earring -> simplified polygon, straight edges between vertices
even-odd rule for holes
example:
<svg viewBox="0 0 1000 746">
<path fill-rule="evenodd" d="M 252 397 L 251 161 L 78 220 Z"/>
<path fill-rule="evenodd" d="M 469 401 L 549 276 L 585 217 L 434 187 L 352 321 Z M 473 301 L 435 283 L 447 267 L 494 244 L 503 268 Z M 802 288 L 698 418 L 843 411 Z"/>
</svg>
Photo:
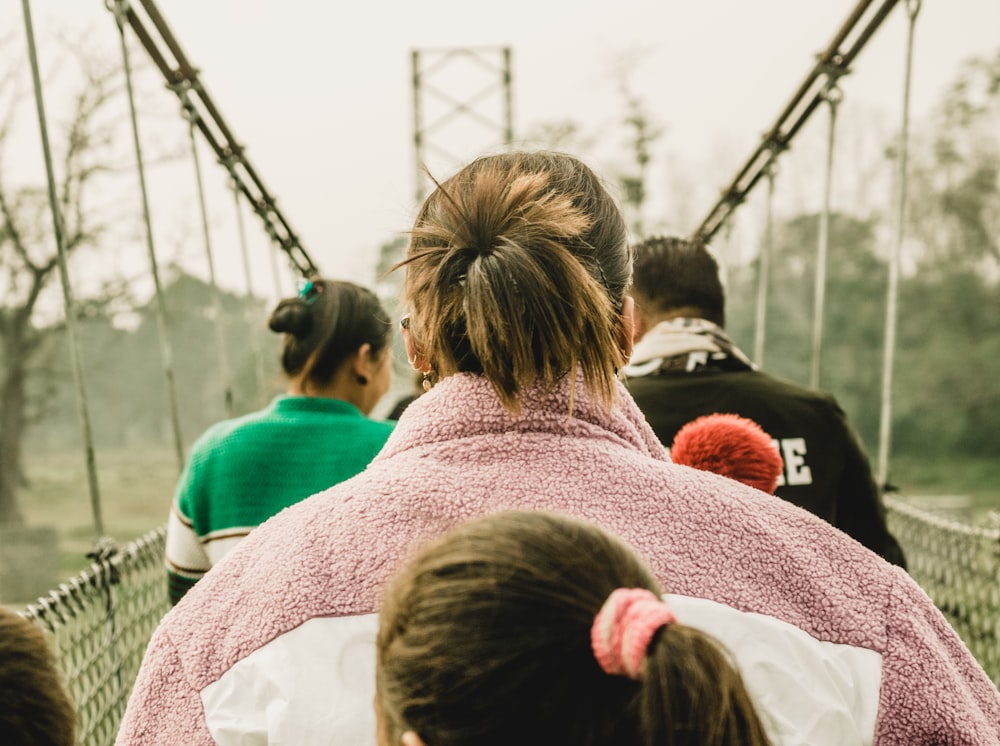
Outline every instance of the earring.
<svg viewBox="0 0 1000 746">
<path fill-rule="evenodd" d="M 423 374 L 422 389 L 423 387 L 424 392 L 428 392 L 432 387 L 432 382 L 430 377 L 431 375 L 429 371 Z"/>
<path fill-rule="evenodd" d="M 362 375 L 358 375 L 356 380 L 360 385 L 364 386 L 368 384 L 368 378 Z"/>
</svg>

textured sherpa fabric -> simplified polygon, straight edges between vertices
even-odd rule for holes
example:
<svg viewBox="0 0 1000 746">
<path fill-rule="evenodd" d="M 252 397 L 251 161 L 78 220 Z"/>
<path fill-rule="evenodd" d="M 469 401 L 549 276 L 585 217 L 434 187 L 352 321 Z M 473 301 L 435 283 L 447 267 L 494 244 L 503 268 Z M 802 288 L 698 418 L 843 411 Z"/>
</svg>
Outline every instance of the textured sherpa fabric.
<svg viewBox="0 0 1000 746">
<path fill-rule="evenodd" d="M 669 591 L 783 619 L 820 640 L 862 647 L 881 654 L 883 675 L 875 738 L 877 744 L 1000 744 L 1000 695 L 929 599 L 907 575 L 818 518 L 779 499 L 723 477 L 666 462 L 660 444 L 624 388 L 610 414 L 588 400 L 577 378 L 571 417 L 569 381 L 552 390 L 527 393 L 520 416 L 509 415 L 486 380 L 469 374 L 447 378 L 408 407 L 380 454 L 362 474 L 287 509 L 258 528 L 206 576 L 164 619 L 151 641 L 119 733 L 118 744 L 211 744 L 199 692 L 255 650 L 312 618 L 361 615 L 376 610 L 385 579 L 418 544 L 468 518 L 507 509 L 554 509 L 590 520 L 623 537 L 646 558 Z"/>
</svg>

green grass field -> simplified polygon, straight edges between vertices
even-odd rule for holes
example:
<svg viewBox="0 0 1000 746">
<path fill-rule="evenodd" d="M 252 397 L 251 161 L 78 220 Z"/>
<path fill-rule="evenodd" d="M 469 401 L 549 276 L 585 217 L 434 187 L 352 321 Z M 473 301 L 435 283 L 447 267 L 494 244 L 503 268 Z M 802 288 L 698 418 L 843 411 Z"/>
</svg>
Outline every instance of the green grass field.
<svg viewBox="0 0 1000 746">
<path fill-rule="evenodd" d="M 118 451 L 105 451 L 96 453 L 104 532 L 122 545 L 165 523 L 179 471 L 175 457 L 169 449 L 133 449 Z M 61 577 L 70 577 L 90 565 L 85 554 L 93 548 L 97 536 L 82 451 L 32 455 L 26 463 L 30 485 L 22 494 L 22 505 L 28 524 L 55 526 L 59 534 L 60 557 L 59 568 Z"/>
<path fill-rule="evenodd" d="M 169 449 L 136 448 L 131 450 L 99 451 L 97 458 L 105 534 L 123 544 L 165 523 L 179 471 L 175 458 Z M 31 486 L 22 495 L 23 507 L 29 524 L 55 526 L 59 533 L 60 558 L 59 569 L 61 577 L 68 578 L 90 565 L 86 553 L 93 547 L 96 537 L 82 453 L 61 452 L 34 455 L 26 461 Z M 987 526 L 989 510 L 1000 510 L 1000 463 L 992 461 L 972 461 L 946 464 L 901 460 L 894 464 L 892 481 L 900 486 L 900 495 L 967 495 L 971 500 L 970 521 Z"/>
<path fill-rule="evenodd" d="M 1000 461 L 987 459 L 940 462 L 926 460 L 901 458 L 893 463 L 891 482 L 899 486 L 899 494 L 904 497 L 910 495 L 963 495 L 970 499 L 969 521 L 978 525 L 990 525 L 990 512 L 1000 510 Z"/>
</svg>

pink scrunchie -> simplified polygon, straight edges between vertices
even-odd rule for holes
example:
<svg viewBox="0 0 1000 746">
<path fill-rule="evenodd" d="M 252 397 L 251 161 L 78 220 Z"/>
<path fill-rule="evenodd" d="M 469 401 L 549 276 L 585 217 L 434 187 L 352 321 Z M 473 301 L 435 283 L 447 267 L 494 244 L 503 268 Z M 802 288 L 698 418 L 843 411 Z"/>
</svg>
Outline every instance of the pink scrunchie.
<svg viewBox="0 0 1000 746">
<path fill-rule="evenodd" d="M 641 666 L 651 639 L 657 630 L 663 626 L 677 621 L 674 613 L 657 595 L 647 589 L 633 588 L 619 588 L 612 592 L 594 619 L 591 631 L 591 642 L 594 655 L 602 670 L 611 675 L 622 675 L 637 681 L 641 679 Z"/>
</svg>

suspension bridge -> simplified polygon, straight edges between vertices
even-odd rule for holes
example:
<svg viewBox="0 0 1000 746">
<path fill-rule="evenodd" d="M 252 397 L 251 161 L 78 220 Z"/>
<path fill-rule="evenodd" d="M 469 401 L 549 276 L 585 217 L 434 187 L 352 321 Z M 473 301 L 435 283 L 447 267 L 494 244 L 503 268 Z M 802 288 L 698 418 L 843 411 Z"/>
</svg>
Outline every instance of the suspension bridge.
<svg viewBox="0 0 1000 746">
<path fill-rule="evenodd" d="M 817 387 L 824 381 L 831 241 L 844 100 L 850 91 L 843 78 L 864 62 L 864 50 L 882 31 L 888 18 L 903 17 L 906 34 L 898 89 L 884 94 L 899 97 L 901 114 L 893 146 L 890 210 L 882 231 L 886 276 L 878 401 L 876 462 L 879 483 L 889 484 L 892 468 L 901 284 L 907 243 L 911 139 L 910 102 L 921 0 L 860 0 L 814 59 L 803 62 L 803 75 L 747 156 L 739 162 L 691 233 L 694 237 L 725 249 L 740 232 L 740 214 L 756 208 L 764 226 L 755 238 L 753 307 L 744 309 L 753 320 L 753 353 L 759 363 L 768 349 L 771 260 L 777 245 L 775 196 L 782 177 L 781 168 L 809 123 L 824 130 L 821 164 L 811 176 L 821 185 L 811 282 L 808 382 Z M 253 296 L 248 218 L 255 220 L 276 280 L 280 272 L 304 278 L 321 271 L 263 176 L 208 88 L 204 77 L 153 0 L 107 0 L 107 21 L 117 32 L 135 180 L 142 244 L 153 290 L 149 310 L 155 320 L 158 364 L 165 394 L 169 439 L 178 468 L 183 466 L 186 430 L 170 332 L 172 320 L 162 277 L 161 237 L 154 228 L 157 212 L 147 186 L 151 157 L 144 147 L 144 113 L 135 83 L 136 66 L 154 69 L 175 100 L 192 174 L 191 186 L 213 310 L 219 415 L 231 415 L 251 405 L 236 395 L 234 361 L 229 360 L 217 258 L 205 185 L 208 168 L 221 169 L 230 192 L 247 295 Z M 26 44 L 45 171 L 55 270 L 58 275 L 94 536 L 93 565 L 29 604 L 23 614 L 54 635 L 62 665 L 79 708 L 83 744 L 111 744 L 148 637 L 167 607 L 163 567 L 164 529 L 157 529 L 122 546 L 107 537 L 85 355 L 78 324 L 85 314 L 80 307 L 70 261 L 73 222 L 53 154 L 45 81 L 29 0 L 22 0 Z M 890 525 L 909 555 L 911 574 L 934 599 L 995 682 L 1000 683 L 1000 515 L 993 513 L 975 522 L 959 520 L 902 497 L 886 496 Z M 442 121 L 421 119 L 423 97 L 433 93 L 449 102 L 448 118 L 472 115 L 494 133 L 494 148 L 517 145 L 510 112 L 512 106 L 510 48 L 414 51 L 414 160 L 421 163 Z M 469 99 L 454 98 L 435 86 L 434 72 L 454 56 L 472 57 L 491 79 Z M 490 96 L 499 96 L 499 115 L 484 115 L 476 109 Z M 262 385 L 259 359 L 253 365 L 258 387 Z M 417 198 L 424 187 L 418 175 Z"/>
</svg>

